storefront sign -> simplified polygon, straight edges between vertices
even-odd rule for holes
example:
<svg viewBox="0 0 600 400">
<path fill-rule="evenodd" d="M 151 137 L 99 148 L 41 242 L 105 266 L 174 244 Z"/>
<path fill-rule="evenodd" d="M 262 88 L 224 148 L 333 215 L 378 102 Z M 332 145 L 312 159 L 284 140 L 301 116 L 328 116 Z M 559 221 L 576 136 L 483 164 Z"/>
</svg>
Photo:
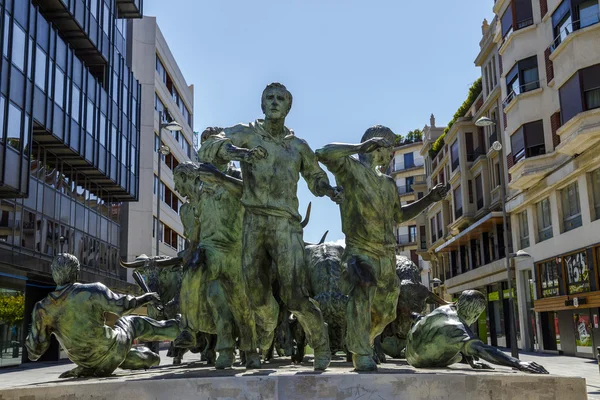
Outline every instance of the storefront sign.
<svg viewBox="0 0 600 400">
<path fill-rule="evenodd" d="M 573 305 L 574 307 L 578 307 L 579 306 L 579 302 L 577 297 L 576 296 L 573 300 Z"/>
<path fill-rule="evenodd" d="M 567 300 L 565 300 L 565 306 L 569 306 L 578 307 L 587 303 L 587 299 L 585 298 L 574 297 L 574 298 Z"/>
</svg>

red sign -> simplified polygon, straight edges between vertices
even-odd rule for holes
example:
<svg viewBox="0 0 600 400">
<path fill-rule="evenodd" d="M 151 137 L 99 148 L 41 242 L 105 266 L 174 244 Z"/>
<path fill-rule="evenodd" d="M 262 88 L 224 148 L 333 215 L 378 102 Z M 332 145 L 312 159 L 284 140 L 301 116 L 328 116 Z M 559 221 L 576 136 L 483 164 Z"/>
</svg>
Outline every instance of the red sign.
<svg viewBox="0 0 600 400">
<path fill-rule="evenodd" d="M 599 324 L 598 315 L 596 314 L 593 315 L 594 328 L 598 328 Z"/>
</svg>

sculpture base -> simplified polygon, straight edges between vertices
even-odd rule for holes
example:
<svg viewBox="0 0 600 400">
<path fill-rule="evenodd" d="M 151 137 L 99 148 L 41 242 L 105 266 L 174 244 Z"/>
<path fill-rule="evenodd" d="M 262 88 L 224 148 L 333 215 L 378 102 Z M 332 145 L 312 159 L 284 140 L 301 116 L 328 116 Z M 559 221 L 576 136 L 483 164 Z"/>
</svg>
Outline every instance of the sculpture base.
<svg viewBox="0 0 600 400">
<path fill-rule="evenodd" d="M 114 376 L 107 378 L 57 380 L 57 376 L 51 376 L 52 382 L 47 381 L 49 375 L 45 374 L 46 381 L 22 386 L 23 382 L 18 379 L 0 391 L 0 400 L 48 400 L 81 399 L 99 400 L 132 399 L 268 399 L 408 399 L 481 400 L 485 399 L 504 400 L 520 399 L 525 400 L 542 399 L 579 400 L 587 398 L 585 379 L 548 375 L 529 375 L 501 367 L 493 371 L 475 371 L 464 365 L 458 365 L 450 369 L 418 370 L 406 365 L 404 361 L 393 360 L 380 366 L 380 371 L 376 373 L 356 373 L 350 371 L 350 364 L 336 360 L 328 371 L 321 373 L 312 372 L 309 362 L 299 366 L 289 365 L 289 359 L 284 358 L 265 365 L 263 369 L 247 372 L 243 368 L 221 371 L 216 371 L 199 363 L 176 366 L 165 366 L 145 371 L 132 372 L 120 370 Z"/>
</svg>

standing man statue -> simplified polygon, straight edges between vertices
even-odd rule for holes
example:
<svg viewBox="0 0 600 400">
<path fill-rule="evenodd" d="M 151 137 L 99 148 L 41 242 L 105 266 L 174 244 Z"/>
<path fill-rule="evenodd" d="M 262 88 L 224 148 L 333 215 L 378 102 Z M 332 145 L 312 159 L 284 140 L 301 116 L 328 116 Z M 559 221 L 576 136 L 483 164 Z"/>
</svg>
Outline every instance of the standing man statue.
<svg viewBox="0 0 600 400">
<path fill-rule="evenodd" d="M 192 341 L 197 331 L 202 331 L 217 335 L 216 351 L 220 352 L 215 365 L 217 369 L 231 368 L 234 361 L 236 337 L 240 339 L 240 350 L 246 352 L 246 368 L 260 368 L 260 358 L 256 352 L 254 319 L 249 305 L 242 273 L 242 222 L 244 211 L 241 203 L 242 187 L 239 171 L 229 166 L 227 162 L 216 163 L 215 168 L 211 165 L 186 162 L 175 167 L 175 176 L 176 190 L 193 202 L 182 206 L 182 218 L 186 231 L 196 232 L 196 237 L 190 237 L 194 247 L 190 247 L 189 260 L 181 293 L 184 328 L 178 342 Z M 217 134 L 223 129 L 209 128 L 201 135 L 204 140 L 210 133 Z M 196 195 L 200 181 L 202 185 L 200 196 Z M 220 179 L 209 179 L 216 175 Z M 188 216 L 191 211 L 194 217 Z"/>
<path fill-rule="evenodd" d="M 329 365 L 331 358 L 327 330 L 320 310 L 315 301 L 309 297 L 309 280 L 304 259 L 304 246 L 298 210 L 297 185 L 300 174 L 305 179 L 311 192 L 317 196 L 327 196 L 337 202 L 341 201 L 342 193 L 340 189 L 331 187 L 326 174 L 319 166 L 314 153 L 305 141 L 298 138 L 283 123 L 292 106 L 292 95 L 282 84 L 272 83 L 263 90 L 261 106 L 266 118 L 247 125 L 241 124 L 228 128 L 220 135 L 209 138 L 199 150 L 200 161 L 216 164 L 232 160 L 240 160 L 243 176 L 243 193 L 241 201 L 244 206 L 242 265 L 250 302 L 255 315 L 257 335 L 261 350 L 266 351 L 271 345 L 278 318 L 278 304 L 273 295 L 271 285 L 271 267 L 273 262 L 280 289 L 279 295 L 290 311 L 294 313 L 307 334 L 309 343 L 314 349 L 314 370 L 323 370 Z"/>
<path fill-rule="evenodd" d="M 147 317 L 133 316 L 122 316 L 147 303 L 159 304 L 159 299 L 156 293 L 148 293 L 137 297 L 116 294 L 101 283 L 82 284 L 77 282 L 79 271 L 79 262 L 76 257 L 70 254 L 58 254 L 51 264 L 52 276 L 57 285 L 56 290 L 52 292 L 44 299 L 36 303 L 33 311 L 31 328 L 26 343 L 29 359 L 34 361 L 40 358 L 50 345 L 50 337 L 53 333 L 73 363 L 79 366 L 62 374 L 61 378 L 72 377 L 109 376 L 118 367 L 125 369 L 146 369 L 159 364 L 160 356 L 144 347 L 134 349 L 132 345 L 135 339 L 146 341 L 173 340 L 179 333 L 179 321 L 174 319 L 163 321 L 156 321 Z M 110 312 L 121 316 L 116 322 L 113 329 L 105 324 L 105 312 Z"/>
<path fill-rule="evenodd" d="M 329 144 L 316 152 L 319 161 L 326 165 L 336 179 L 336 183 L 344 188 L 345 198 L 340 207 L 343 231 L 346 237 L 346 247 L 342 262 L 347 265 L 344 282 L 348 284 L 348 293 L 346 343 L 357 371 L 375 371 L 377 366 L 373 358 L 374 339 L 381 334 L 386 326 L 395 319 L 400 286 L 396 273 L 396 265 L 394 224 L 412 219 L 431 204 L 444 198 L 448 190 L 447 186 L 439 185 L 421 199 L 408 205 L 401 206 L 396 186 L 392 178 L 380 172 L 381 167 L 387 167 L 393 155 L 392 146 L 396 135 L 389 128 L 379 125 L 367 129 L 360 144 Z M 358 159 L 351 156 L 358 153 Z"/>
<path fill-rule="evenodd" d="M 489 365 L 475 361 L 480 358 L 492 363 L 512 367 L 525 372 L 543 374 L 549 373 L 542 366 L 533 362 L 525 362 L 509 356 L 500 350 L 484 343 L 470 330 L 469 326 L 473 325 L 487 306 L 487 299 L 481 292 L 474 290 L 467 290 L 462 292 L 456 304 L 442 306 L 425 316 L 416 315 L 417 322 L 413 326 L 408 335 L 406 353 L 407 362 L 413 367 L 424 368 L 435 368 L 446 367 L 464 360 L 474 369 L 492 369 Z"/>
</svg>

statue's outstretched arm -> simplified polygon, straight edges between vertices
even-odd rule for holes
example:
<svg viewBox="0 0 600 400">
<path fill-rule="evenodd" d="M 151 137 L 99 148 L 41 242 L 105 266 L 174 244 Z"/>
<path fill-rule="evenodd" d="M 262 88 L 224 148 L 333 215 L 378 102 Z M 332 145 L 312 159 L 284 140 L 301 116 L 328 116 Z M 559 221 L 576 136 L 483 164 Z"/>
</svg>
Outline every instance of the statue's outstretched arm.
<svg viewBox="0 0 600 400">
<path fill-rule="evenodd" d="M 315 153 L 319 161 L 328 166 L 332 162 L 341 158 L 347 157 L 361 152 L 364 143 L 356 144 L 332 143 L 322 147 L 324 148 L 317 149 Z"/>
<path fill-rule="evenodd" d="M 241 198 L 243 189 L 243 181 L 223 173 L 211 164 L 207 163 L 200 163 L 198 171 L 199 179 L 205 182 L 215 184 L 224 187 L 228 191 L 237 197 Z"/>
<path fill-rule="evenodd" d="M 496 348 L 483 343 L 481 340 L 476 339 L 470 341 L 465 344 L 465 353 L 469 356 L 475 356 L 495 364 L 502 365 L 518 369 L 524 372 L 543 374 L 548 374 L 544 367 L 533 362 L 525 362 L 507 355 L 507 354 Z"/>
</svg>

